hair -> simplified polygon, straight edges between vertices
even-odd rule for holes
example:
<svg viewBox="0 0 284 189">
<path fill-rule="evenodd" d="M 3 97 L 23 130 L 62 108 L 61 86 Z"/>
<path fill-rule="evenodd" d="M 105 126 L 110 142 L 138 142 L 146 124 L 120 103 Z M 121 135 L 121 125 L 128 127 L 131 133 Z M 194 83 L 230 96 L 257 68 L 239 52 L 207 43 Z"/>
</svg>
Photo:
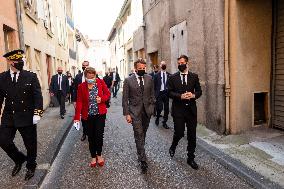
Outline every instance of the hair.
<svg viewBox="0 0 284 189">
<path fill-rule="evenodd" d="M 158 69 L 159 67 L 159 65 L 155 64 L 153 65 L 153 69 Z"/>
<path fill-rule="evenodd" d="M 183 60 L 184 58 L 187 63 L 189 59 L 188 56 L 184 55 L 182 55 L 177 59 L 178 61 L 183 58 Z"/>
<path fill-rule="evenodd" d="M 137 68 L 137 64 L 139 63 L 142 64 L 146 64 L 146 61 L 144 59 L 140 58 L 134 62 L 134 68 Z"/>
<path fill-rule="evenodd" d="M 95 68 L 91 67 L 87 67 L 84 72 L 84 76 L 86 77 L 88 73 L 91 74 L 97 75 L 95 74 L 97 74 Z"/>
</svg>

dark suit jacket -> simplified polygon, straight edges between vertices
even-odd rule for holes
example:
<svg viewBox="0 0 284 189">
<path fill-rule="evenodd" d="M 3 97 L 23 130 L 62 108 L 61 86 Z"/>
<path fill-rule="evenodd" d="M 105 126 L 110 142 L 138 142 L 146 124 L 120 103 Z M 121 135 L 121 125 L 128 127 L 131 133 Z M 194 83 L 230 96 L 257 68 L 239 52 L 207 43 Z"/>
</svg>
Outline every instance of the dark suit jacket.
<svg viewBox="0 0 284 189">
<path fill-rule="evenodd" d="M 154 112 L 155 101 L 154 90 L 154 84 L 152 79 L 150 75 L 145 74 L 144 77 L 144 90 L 143 94 L 139 85 L 135 74 L 132 75 L 124 80 L 123 91 L 122 103 L 123 109 L 123 115 L 129 115 L 134 119 L 140 119 L 142 114 L 143 109 L 143 105 L 144 107 L 146 112 L 149 118 Z"/>
<path fill-rule="evenodd" d="M 154 84 L 155 94 L 156 98 L 157 98 L 161 89 L 162 80 L 160 79 L 162 79 L 161 75 L 161 71 L 158 72 L 158 73 L 154 75 Z M 167 82 L 171 74 L 167 72 L 166 71 L 167 77 L 166 84 L 167 86 Z"/>
<path fill-rule="evenodd" d="M 118 73 L 116 71 L 116 80 L 115 78 L 116 82 L 120 82 L 121 79 Z M 114 74 L 113 72 L 111 75 L 112 80 L 113 80 Z"/>
<path fill-rule="evenodd" d="M 185 108 L 191 108 L 192 114 L 197 115 L 196 99 L 197 99 L 202 95 L 202 91 L 199 80 L 198 75 L 189 71 L 187 78 L 187 83 L 186 88 L 183 87 L 180 75 L 180 72 L 178 72 L 169 77 L 168 82 L 168 89 L 169 97 L 173 99 L 172 106 L 172 116 L 174 117 L 178 117 L 182 115 L 183 115 Z M 186 91 L 195 94 L 195 99 L 190 99 L 190 101 L 186 100 L 181 100 L 181 94 L 185 93 Z M 187 107 L 186 104 L 190 104 Z"/>
<path fill-rule="evenodd" d="M 58 77 L 59 75 L 57 74 L 53 76 L 52 77 L 49 90 L 50 90 L 50 92 L 55 94 L 59 92 L 60 87 L 58 83 Z M 61 85 L 63 96 L 65 96 L 65 98 L 70 91 L 69 83 L 68 78 L 67 76 L 63 74 L 62 77 L 62 83 Z"/>
<path fill-rule="evenodd" d="M 36 74 L 25 70 L 20 72 L 16 85 L 15 83 L 14 85 L 11 78 L 10 71 L 7 71 L 0 74 L 0 111 L 5 98 L 5 106 L 2 114 L 1 125 L 3 127 L 25 127 L 33 125 L 33 116 L 36 112 L 41 111 L 42 113 L 43 107 L 43 99 L 40 85 Z"/>
<path fill-rule="evenodd" d="M 77 93 L 78 87 L 82 82 L 83 73 L 80 73 L 76 75 L 73 83 L 73 93 L 72 102 L 76 102 L 77 98 Z"/>
</svg>

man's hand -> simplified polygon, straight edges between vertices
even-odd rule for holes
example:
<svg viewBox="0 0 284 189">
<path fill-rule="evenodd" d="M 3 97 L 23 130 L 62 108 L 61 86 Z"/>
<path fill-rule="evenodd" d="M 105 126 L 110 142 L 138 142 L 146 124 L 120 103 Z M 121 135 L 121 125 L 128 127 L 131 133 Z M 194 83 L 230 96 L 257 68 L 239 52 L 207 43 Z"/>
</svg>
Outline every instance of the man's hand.
<svg viewBox="0 0 284 189">
<path fill-rule="evenodd" d="M 181 96 L 181 99 L 184 100 L 189 100 L 191 98 L 189 98 L 187 93 L 183 93 Z"/>
<path fill-rule="evenodd" d="M 126 119 L 127 123 L 131 124 L 132 123 L 132 119 L 130 115 L 126 115 Z"/>
<path fill-rule="evenodd" d="M 54 93 L 50 93 L 50 96 L 54 96 Z"/>
<path fill-rule="evenodd" d="M 103 101 L 101 101 L 101 97 L 97 96 L 96 99 L 98 104 L 99 104 Z"/>
</svg>

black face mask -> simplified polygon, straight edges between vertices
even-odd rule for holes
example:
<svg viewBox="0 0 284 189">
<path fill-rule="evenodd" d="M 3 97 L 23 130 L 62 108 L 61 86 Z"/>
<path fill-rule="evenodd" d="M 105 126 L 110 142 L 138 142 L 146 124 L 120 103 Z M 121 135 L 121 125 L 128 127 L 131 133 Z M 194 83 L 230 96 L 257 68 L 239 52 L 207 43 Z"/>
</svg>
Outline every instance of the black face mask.
<svg viewBox="0 0 284 189">
<path fill-rule="evenodd" d="M 145 75 L 145 70 L 137 70 L 137 75 L 141 77 Z"/>
<path fill-rule="evenodd" d="M 166 70 L 167 66 L 166 65 L 162 65 L 161 69 L 162 68 L 164 70 Z"/>
<path fill-rule="evenodd" d="M 63 73 L 60 71 L 58 71 L 58 74 L 61 75 Z"/>
<path fill-rule="evenodd" d="M 178 68 L 180 72 L 184 72 L 187 68 L 187 65 L 185 64 L 182 64 L 178 65 Z"/>
<path fill-rule="evenodd" d="M 85 71 L 86 67 L 82 67 L 82 70 Z"/>
<path fill-rule="evenodd" d="M 20 61 L 16 63 L 15 62 L 13 67 L 20 71 L 22 71 L 24 66 L 24 61 Z"/>
</svg>

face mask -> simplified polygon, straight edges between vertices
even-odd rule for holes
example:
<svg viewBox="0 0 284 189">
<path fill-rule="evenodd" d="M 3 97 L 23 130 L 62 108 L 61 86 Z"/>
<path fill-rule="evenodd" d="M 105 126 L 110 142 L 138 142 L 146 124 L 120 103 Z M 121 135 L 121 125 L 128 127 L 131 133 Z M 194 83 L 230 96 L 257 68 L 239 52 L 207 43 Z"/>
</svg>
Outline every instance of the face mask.
<svg viewBox="0 0 284 189">
<path fill-rule="evenodd" d="M 88 84 L 92 84 L 96 82 L 95 81 L 94 79 L 88 79 L 86 80 Z"/>
<path fill-rule="evenodd" d="M 82 67 L 82 70 L 85 71 L 86 67 Z"/>
<path fill-rule="evenodd" d="M 167 66 L 166 68 L 166 65 L 162 65 L 161 69 L 162 68 L 164 70 L 166 70 Z"/>
<path fill-rule="evenodd" d="M 145 70 L 137 70 L 137 75 L 141 77 L 144 76 L 145 72 Z"/>
<path fill-rule="evenodd" d="M 24 70 L 23 69 L 24 63 L 24 61 L 20 61 L 16 63 L 15 62 L 13 67 L 20 71 Z"/>
<path fill-rule="evenodd" d="M 58 71 L 58 74 L 61 75 L 63 73 L 60 71 Z"/>
<path fill-rule="evenodd" d="M 182 64 L 178 65 L 178 68 L 180 72 L 184 72 L 187 68 L 187 65 L 185 64 Z"/>
</svg>

